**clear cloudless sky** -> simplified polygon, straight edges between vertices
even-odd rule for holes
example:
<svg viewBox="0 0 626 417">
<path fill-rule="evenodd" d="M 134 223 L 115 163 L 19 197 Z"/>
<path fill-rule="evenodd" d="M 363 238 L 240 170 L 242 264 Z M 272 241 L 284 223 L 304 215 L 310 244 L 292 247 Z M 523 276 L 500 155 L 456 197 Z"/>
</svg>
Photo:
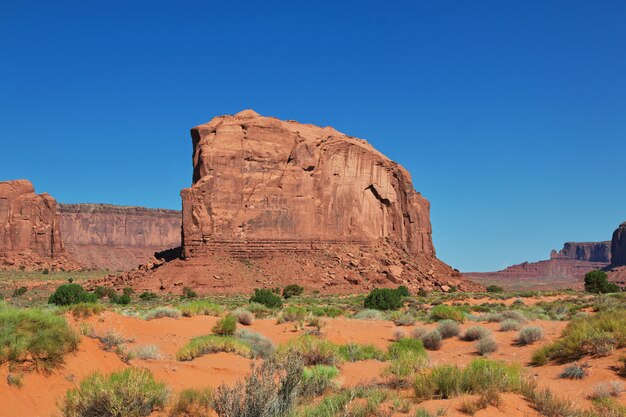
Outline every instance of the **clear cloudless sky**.
<svg viewBox="0 0 626 417">
<path fill-rule="evenodd" d="M 100 202 L 180 209 L 179 189 L 190 185 L 192 170 L 190 128 L 217 116 L 251 108 L 264 115 L 327 126 L 364 139 L 410 171 L 416 189 L 430 200 L 435 243 L 440 259 L 464 271 L 496 270 L 514 263 L 544 259 L 564 242 L 606 240 L 626 215 L 626 2 L 622 0 L 434 1 L 104 1 L 0 1 L 0 179 L 30 178 L 38 192 L 48 192 L 61 202 Z"/>
</svg>

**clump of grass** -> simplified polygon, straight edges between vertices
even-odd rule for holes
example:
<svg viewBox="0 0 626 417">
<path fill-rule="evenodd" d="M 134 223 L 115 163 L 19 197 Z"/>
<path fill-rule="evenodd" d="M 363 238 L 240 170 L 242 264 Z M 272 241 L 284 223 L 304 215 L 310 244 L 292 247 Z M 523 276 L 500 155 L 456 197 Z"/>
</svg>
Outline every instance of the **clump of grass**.
<svg viewBox="0 0 626 417">
<path fill-rule="evenodd" d="M 403 330 L 397 329 L 393 332 L 392 336 L 392 340 L 394 341 L 398 341 L 402 339 L 406 338 L 406 334 Z"/>
<path fill-rule="evenodd" d="M 402 339 L 398 341 L 391 343 L 388 347 L 388 353 L 389 357 L 394 358 L 398 358 L 402 354 L 406 352 L 411 352 L 417 354 L 417 355 L 426 357 L 426 352 L 423 344 L 421 340 L 413 339 Z"/>
<path fill-rule="evenodd" d="M 258 333 L 243 329 L 236 332 L 236 338 L 249 346 L 253 357 L 257 358 L 258 357 L 266 359 L 272 356 L 275 352 L 276 348 L 271 340 Z"/>
<path fill-rule="evenodd" d="M 434 307 L 430 310 L 429 315 L 430 319 L 434 321 L 447 320 L 452 320 L 463 323 L 465 319 L 465 315 L 463 311 L 456 307 L 441 304 Z"/>
<path fill-rule="evenodd" d="M 64 355 L 76 349 L 79 342 L 79 335 L 71 329 L 64 317 L 57 315 L 52 312 L 39 309 L 19 309 L 8 307 L 0 309 L 0 364 L 5 362 L 20 363 L 31 359 L 37 368 L 48 370 L 62 363 Z"/>
<path fill-rule="evenodd" d="M 382 312 L 378 310 L 372 309 L 365 309 L 358 312 L 354 315 L 353 314 L 352 318 L 360 320 L 384 320 L 386 315 Z"/>
<path fill-rule="evenodd" d="M 415 324 L 416 320 L 415 316 L 412 314 L 408 312 L 394 312 L 390 317 L 396 326 L 411 326 Z"/>
<path fill-rule="evenodd" d="M 336 365 L 341 361 L 341 357 L 338 346 L 328 341 L 313 335 L 303 335 L 289 341 L 278 349 L 279 356 L 286 357 L 290 352 L 294 352 L 300 356 L 305 366 L 324 365 Z"/>
<path fill-rule="evenodd" d="M 584 414 L 575 406 L 573 402 L 557 397 L 549 388 L 541 389 L 537 389 L 532 385 L 528 385 L 523 390 L 524 396 L 531 402 L 538 413 L 543 416 L 548 417 L 583 417 Z"/>
<path fill-rule="evenodd" d="M 416 398 L 421 400 L 432 399 L 446 399 L 456 397 L 461 391 L 462 372 L 458 367 L 450 365 L 441 365 L 430 369 L 428 372 L 423 372 L 417 375 L 414 381 L 413 387 Z"/>
<path fill-rule="evenodd" d="M 177 361 L 189 361 L 197 357 L 213 353 L 221 352 L 234 353 L 247 358 L 251 358 L 253 356 L 251 347 L 243 341 L 231 336 L 206 335 L 193 338 L 187 344 L 180 348 L 176 354 Z"/>
<path fill-rule="evenodd" d="M 467 329 L 462 336 L 462 340 L 469 341 L 474 341 L 485 337 L 491 334 L 489 330 L 481 326 L 474 326 Z"/>
<path fill-rule="evenodd" d="M 569 362 L 578 360 L 585 356 L 600 356 L 607 355 L 615 349 L 626 346 L 626 309 L 614 309 L 609 311 L 604 311 L 585 317 L 574 319 L 568 323 L 562 334 L 561 338 L 550 344 L 541 348 L 534 353 L 532 360 L 533 364 L 542 365 L 553 359 L 562 362 Z"/>
<path fill-rule="evenodd" d="M 439 330 L 435 329 L 422 336 L 421 340 L 425 348 L 429 350 L 439 350 L 442 345 L 442 336 L 439 331 Z"/>
<path fill-rule="evenodd" d="M 290 306 L 284 309 L 283 310 L 279 318 L 280 318 L 281 322 L 300 322 L 305 320 L 309 313 L 305 308 L 301 307 Z"/>
<path fill-rule="evenodd" d="M 445 339 L 453 337 L 458 336 L 460 332 L 460 326 L 458 322 L 453 320 L 440 320 L 437 328 L 442 338 Z"/>
<path fill-rule="evenodd" d="M 578 379 L 576 380 L 582 379 L 586 377 L 588 373 L 585 365 L 573 364 L 573 365 L 567 366 L 560 375 L 560 378 L 569 379 Z"/>
<path fill-rule="evenodd" d="M 429 332 L 429 329 L 425 327 L 415 327 L 411 332 L 411 337 L 415 339 L 421 340 L 422 337 Z"/>
<path fill-rule="evenodd" d="M 348 343 L 348 344 L 339 346 L 339 354 L 343 360 L 351 362 L 374 359 L 377 360 L 385 360 L 387 356 L 385 352 L 373 345 L 362 345 L 355 343 Z"/>
<path fill-rule="evenodd" d="M 598 383 L 594 386 L 592 391 L 589 395 L 589 398 L 594 399 L 598 399 L 612 397 L 619 397 L 624 390 L 623 385 L 620 381 L 607 381 Z"/>
<path fill-rule="evenodd" d="M 79 318 L 87 318 L 93 315 L 100 314 L 106 309 L 102 304 L 96 303 L 79 303 L 68 306 L 68 310 L 74 317 Z"/>
<path fill-rule="evenodd" d="M 230 313 L 236 318 L 236 319 L 238 323 L 246 326 L 251 325 L 254 320 L 254 316 L 253 313 L 245 309 L 239 308 Z"/>
<path fill-rule="evenodd" d="M 317 365 L 312 367 L 306 368 L 303 371 L 301 385 L 301 396 L 306 399 L 310 399 L 319 396 L 328 390 L 336 387 L 335 380 L 339 374 L 339 370 L 335 366 L 321 365 Z"/>
<path fill-rule="evenodd" d="M 595 413 L 595 415 L 603 417 L 622 417 L 626 416 L 626 406 L 619 403 L 616 399 L 608 397 L 599 398 L 592 401 Z"/>
<path fill-rule="evenodd" d="M 18 388 L 21 388 L 23 385 L 23 375 L 21 374 L 15 374 L 9 373 L 7 376 L 7 383 L 10 387 L 11 386 Z"/>
<path fill-rule="evenodd" d="M 23 295 L 28 291 L 27 287 L 23 286 L 22 286 L 15 289 L 12 294 L 12 297 L 19 297 Z"/>
<path fill-rule="evenodd" d="M 223 309 L 221 306 L 212 302 L 204 300 L 197 300 L 181 305 L 179 308 L 183 316 L 188 317 L 199 315 L 218 316 L 222 313 Z"/>
<path fill-rule="evenodd" d="M 496 351 L 497 351 L 498 347 L 497 342 L 490 336 L 486 336 L 481 338 L 477 341 L 476 346 L 477 351 L 480 355 L 485 356 Z"/>
<path fill-rule="evenodd" d="M 507 319 L 500 322 L 500 331 L 506 332 L 509 331 L 516 331 L 520 329 L 521 325 L 519 321 L 511 319 Z"/>
<path fill-rule="evenodd" d="M 521 345 L 526 345 L 534 343 L 544 338 L 544 332 L 542 328 L 534 326 L 530 326 L 522 329 L 518 334 L 517 343 Z"/>
<path fill-rule="evenodd" d="M 288 415 L 294 407 L 297 397 L 298 390 L 303 376 L 303 364 L 296 353 L 291 351 L 282 360 L 268 359 L 257 367 L 253 365 L 252 370 L 243 382 L 239 382 L 232 387 L 222 385 L 215 391 L 214 409 L 219 417 L 249 416 L 268 417 L 273 416 L 280 417 Z"/>
<path fill-rule="evenodd" d="M 256 318 L 263 318 L 268 316 L 273 313 L 272 309 L 271 309 L 264 305 L 259 303 L 253 302 L 252 302 L 247 305 L 246 309 L 252 313 Z"/>
<path fill-rule="evenodd" d="M 213 333 L 224 336 L 230 336 L 234 335 L 236 330 L 237 320 L 235 316 L 231 314 L 229 314 L 219 320 L 212 329 Z"/>
<path fill-rule="evenodd" d="M 155 345 L 146 345 L 138 347 L 134 350 L 134 356 L 140 359 L 145 360 L 149 360 L 160 359 L 162 356 L 159 348 Z"/>
<path fill-rule="evenodd" d="M 181 317 L 181 311 L 177 309 L 173 308 L 163 307 L 159 307 L 148 311 L 145 313 L 144 318 L 146 320 L 150 320 L 162 318 L 167 317 L 176 319 Z"/>
<path fill-rule="evenodd" d="M 128 340 L 115 330 L 111 330 L 101 336 L 96 336 L 102 344 L 104 349 L 108 351 L 112 351 L 117 349 L 121 345 L 125 343 Z"/>
<path fill-rule="evenodd" d="M 210 415 L 210 413 L 213 401 L 213 391 L 209 388 L 204 388 L 198 389 L 192 388 L 181 391 L 178 395 L 170 410 L 170 417 L 189 417 Z"/>
<path fill-rule="evenodd" d="M 169 390 L 164 383 L 157 382 L 149 371 L 144 369 L 129 368 L 106 377 L 99 373 L 95 373 L 81 382 L 79 387 L 68 391 L 64 400 L 60 407 L 60 411 L 64 417 L 89 417 L 93 416 L 110 417 L 122 416 L 129 417 L 147 416 L 156 410 L 163 409 L 169 396 Z"/>
</svg>

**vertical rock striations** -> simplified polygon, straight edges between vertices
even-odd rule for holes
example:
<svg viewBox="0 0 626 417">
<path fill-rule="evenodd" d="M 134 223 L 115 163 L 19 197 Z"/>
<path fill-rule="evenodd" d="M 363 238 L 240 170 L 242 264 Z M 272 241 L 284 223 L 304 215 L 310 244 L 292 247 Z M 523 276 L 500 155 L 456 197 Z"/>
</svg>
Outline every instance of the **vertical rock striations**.
<svg viewBox="0 0 626 417">
<path fill-rule="evenodd" d="M 612 236 L 611 247 L 611 266 L 613 267 L 626 266 L 626 222 L 623 222 L 614 232 Z"/>
</svg>

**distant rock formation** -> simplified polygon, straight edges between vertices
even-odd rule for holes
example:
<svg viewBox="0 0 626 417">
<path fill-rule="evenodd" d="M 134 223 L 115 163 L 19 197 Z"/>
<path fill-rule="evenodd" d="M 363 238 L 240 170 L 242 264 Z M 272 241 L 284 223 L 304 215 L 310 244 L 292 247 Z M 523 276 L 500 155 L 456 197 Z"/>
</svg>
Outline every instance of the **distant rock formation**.
<svg viewBox="0 0 626 417">
<path fill-rule="evenodd" d="M 57 214 L 57 203 L 48 193 L 36 194 L 33 185 L 27 180 L 0 181 L 0 266 L 18 268 L 23 268 L 28 270 L 49 268 L 68 269 L 77 269 L 77 265 L 66 258 L 60 234 L 59 222 Z"/>
<path fill-rule="evenodd" d="M 582 287 L 582 279 L 588 271 L 605 268 L 610 264 L 611 252 L 611 241 L 602 242 L 567 242 L 560 251 L 551 251 L 550 259 L 531 263 L 525 262 L 510 266 L 502 270 L 493 272 L 464 272 L 463 276 L 487 285 L 494 283 L 509 288 L 521 288 L 550 289 L 574 287 Z"/>
<path fill-rule="evenodd" d="M 408 172 L 373 148 L 366 141 L 345 135 L 330 127 L 321 127 L 261 116 L 253 111 L 247 110 L 232 116 L 220 116 L 191 130 L 193 149 L 193 173 L 192 186 L 181 191 L 183 210 L 183 232 L 182 259 L 153 266 L 151 274 L 128 274 L 119 278 L 119 283 L 132 282 L 149 287 L 158 279 L 162 290 L 186 285 L 207 291 L 247 291 L 255 287 L 299 283 L 311 288 L 336 292 L 403 284 L 413 287 L 439 290 L 481 288 L 460 278 L 460 274 L 436 258 L 433 244 L 428 201 L 414 190 Z"/>
<path fill-rule="evenodd" d="M 152 209 L 141 207 L 129 207 L 106 204 L 59 204 L 61 236 L 67 253 L 85 267 L 98 269 L 125 270 L 135 268 L 151 259 L 156 252 L 179 246 L 181 242 L 181 212 L 176 210 Z"/>
<path fill-rule="evenodd" d="M 612 236 L 611 247 L 611 266 L 613 267 L 626 266 L 626 222 L 623 222 L 614 232 Z"/>
</svg>

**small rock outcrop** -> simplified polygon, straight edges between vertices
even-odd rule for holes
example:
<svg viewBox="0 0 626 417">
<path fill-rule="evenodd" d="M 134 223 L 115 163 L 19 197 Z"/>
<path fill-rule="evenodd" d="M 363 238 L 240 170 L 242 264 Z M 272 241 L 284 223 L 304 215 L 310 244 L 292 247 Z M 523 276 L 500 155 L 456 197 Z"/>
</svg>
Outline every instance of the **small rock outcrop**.
<svg viewBox="0 0 626 417">
<path fill-rule="evenodd" d="M 458 272 L 436 258 L 432 240 L 429 202 L 414 189 L 408 172 L 398 164 L 390 160 L 363 140 L 348 136 L 334 129 L 261 116 L 253 111 L 247 110 L 232 116 L 220 116 L 191 130 L 193 149 L 193 169 L 192 186 L 181 191 L 183 215 L 181 258 L 166 262 L 159 261 L 113 279 L 115 285 L 170 291 L 190 285 L 202 292 L 247 292 L 256 287 L 272 287 L 296 283 L 311 289 L 336 293 L 361 291 L 376 287 L 405 285 L 429 290 L 480 289 L 479 285 L 463 279 Z"/>
<path fill-rule="evenodd" d="M 57 204 L 54 198 L 46 193 L 36 194 L 33 185 L 27 180 L 0 181 L 0 265 L 11 268 L 38 269 L 48 268 L 75 269 L 77 265 L 66 258 L 60 233 L 59 220 L 57 214 Z"/>
<path fill-rule="evenodd" d="M 70 256 L 85 267 L 98 269 L 125 270 L 135 268 L 151 259 L 156 252 L 180 246 L 181 242 L 181 212 L 176 210 L 152 209 L 141 207 L 130 207 L 105 204 L 59 204 L 60 219 L 59 224 L 65 249 Z"/>
</svg>

